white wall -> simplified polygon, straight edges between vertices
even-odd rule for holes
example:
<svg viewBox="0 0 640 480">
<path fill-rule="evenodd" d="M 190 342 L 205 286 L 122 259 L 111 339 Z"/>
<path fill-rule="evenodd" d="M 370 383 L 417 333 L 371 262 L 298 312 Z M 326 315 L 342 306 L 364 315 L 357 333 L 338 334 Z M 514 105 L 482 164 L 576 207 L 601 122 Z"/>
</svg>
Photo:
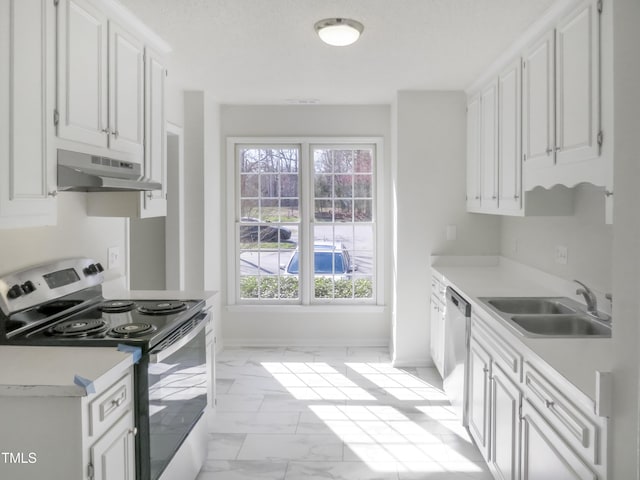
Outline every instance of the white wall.
<svg viewBox="0 0 640 480">
<path fill-rule="evenodd" d="M 496 254 L 499 249 L 500 222 L 499 217 L 466 213 L 466 98 L 463 92 L 433 92 L 407 91 L 398 93 L 393 115 L 396 122 L 393 126 L 395 137 L 393 167 L 393 190 L 395 194 L 395 206 L 396 239 L 393 252 L 395 285 L 393 356 L 397 365 L 431 364 L 429 342 L 430 254 Z M 457 225 L 457 240 L 446 240 L 446 225 Z"/>
<path fill-rule="evenodd" d="M 241 307 L 223 311 L 223 335 L 225 344 L 264 345 L 275 344 L 284 345 L 387 345 L 389 341 L 390 321 L 387 309 L 367 309 L 358 313 L 341 308 L 320 312 L 312 312 L 310 308 L 301 307 L 284 310 L 280 308 L 254 310 Z M 380 136 L 384 139 L 385 180 L 390 178 L 390 106 L 223 106 L 221 112 L 222 159 L 226 159 L 226 137 L 245 136 Z M 226 240 L 226 216 L 224 214 L 221 233 Z M 226 165 L 222 164 L 220 174 L 223 179 L 227 178 Z M 226 241 L 223 242 L 222 256 L 226 259 Z M 390 245 L 390 228 L 386 228 L 388 237 L 384 242 Z M 389 201 L 385 217 L 389 220 Z M 226 286 L 223 284 L 224 296 L 226 300 Z M 226 194 L 223 184 L 221 191 Z M 386 296 L 388 302 L 389 294 L 388 290 Z"/>
<path fill-rule="evenodd" d="M 75 256 L 84 256 L 95 259 L 107 269 L 107 247 L 119 246 L 121 256 L 120 261 L 121 268 L 126 265 L 127 228 L 125 219 L 119 218 L 86 217 L 86 196 L 91 194 L 71 192 L 61 192 L 58 196 L 58 217 L 56 226 L 19 229 L 0 230 L 0 275 L 29 266 L 53 260 Z M 122 268 L 121 273 L 125 273 Z"/>
<path fill-rule="evenodd" d="M 639 426 L 638 412 L 639 358 L 638 354 L 640 309 L 640 219 L 640 198 L 638 194 L 638 187 L 640 180 L 640 154 L 637 146 L 640 132 L 640 90 L 637 85 L 640 74 L 640 57 L 636 49 L 640 43 L 640 3 L 636 0 L 614 0 L 603 5 L 612 5 L 614 26 L 614 111 L 615 131 L 614 196 L 613 259 L 614 324 L 613 328 L 614 384 L 614 416 L 612 420 L 612 443 L 611 448 L 613 472 L 612 479 L 639 478 L 638 440 Z"/>
<path fill-rule="evenodd" d="M 611 269 L 613 240 L 613 227 L 604 223 L 605 198 L 603 189 L 586 184 L 574 188 L 573 196 L 574 206 L 574 216 L 560 217 L 502 217 L 501 255 L 569 280 L 578 279 L 600 293 L 610 293 L 612 288 L 612 273 Z M 568 260 L 566 265 L 556 263 L 554 259 L 554 250 L 556 246 L 566 246 L 568 250 Z"/>
<path fill-rule="evenodd" d="M 131 218 L 130 223 L 130 288 L 134 290 L 163 290 L 166 286 L 165 235 L 165 217 L 157 217 L 153 218 L 141 219 Z"/>
</svg>

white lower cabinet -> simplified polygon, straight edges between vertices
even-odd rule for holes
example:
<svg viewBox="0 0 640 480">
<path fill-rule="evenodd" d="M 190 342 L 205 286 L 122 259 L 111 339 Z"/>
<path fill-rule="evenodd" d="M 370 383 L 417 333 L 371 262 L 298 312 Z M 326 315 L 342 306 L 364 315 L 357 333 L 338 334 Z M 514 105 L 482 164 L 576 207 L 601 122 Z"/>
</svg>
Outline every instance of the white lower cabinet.
<svg viewBox="0 0 640 480">
<path fill-rule="evenodd" d="M 490 431 L 490 466 L 496 478 L 500 480 L 518 480 L 519 475 L 520 412 L 521 398 L 521 390 L 495 362 L 492 366 L 491 384 Z"/>
<path fill-rule="evenodd" d="M 607 476 L 607 438 L 608 418 L 595 415 L 593 402 L 546 363 L 518 348 L 517 339 L 511 335 L 491 328 L 489 321 L 473 313 L 469 363 L 469 431 L 496 480 L 605 480 Z"/>
<path fill-rule="evenodd" d="M 522 407 L 522 479 L 531 480 L 594 480 L 605 477 L 600 477 L 590 469 L 588 465 L 571 449 L 567 445 L 562 437 L 558 435 L 552 426 L 532 405 L 529 401 L 525 400 Z"/>
<path fill-rule="evenodd" d="M 0 464 L 0 478 L 9 478 L 13 480 L 32 480 L 36 478 L 75 480 L 135 480 L 136 473 L 135 450 L 135 436 L 133 374 L 131 366 L 118 375 L 112 374 L 117 380 L 93 393 L 82 396 L 48 396 L 26 392 L 13 396 L 0 396 L 0 422 L 3 426 L 0 440 L 19 461 Z"/>
<path fill-rule="evenodd" d="M 470 345 L 469 370 L 469 430 L 484 458 L 488 461 L 490 452 L 489 436 L 490 394 L 490 390 L 489 385 L 491 360 L 487 351 L 481 345 L 473 335 L 473 330 Z"/>
<path fill-rule="evenodd" d="M 444 330 L 445 316 L 445 307 L 446 303 L 445 296 L 446 287 L 444 283 L 439 280 L 436 276 L 432 276 L 432 286 L 430 302 L 430 351 L 433 362 L 441 376 L 444 376 L 444 350 L 445 334 Z"/>
</svg>

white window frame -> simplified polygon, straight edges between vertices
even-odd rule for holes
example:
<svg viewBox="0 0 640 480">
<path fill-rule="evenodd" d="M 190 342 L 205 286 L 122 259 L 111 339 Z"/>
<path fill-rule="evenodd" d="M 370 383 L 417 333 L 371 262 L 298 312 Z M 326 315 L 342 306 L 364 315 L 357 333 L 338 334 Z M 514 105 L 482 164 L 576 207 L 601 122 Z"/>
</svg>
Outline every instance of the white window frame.
<svg viewBox="0 0 640 480">
<path fill-rule="evenodd" d="M 227 301 L 229 306 L 261 306 L 289 308 L 335 306 L 360 308 L 370 306 L 383 306 L 385 301 L 384 294 L 384 202 L 385 194 L 383 181 L 384 163 L 383 137 L 227 137 L 227 284 L 228 290 Z M 246 146 L 267 147 L 297 146 L 300 150 L 299 183 L 300 218 L 299 242 L 306 246 L 301 251 L 301 271 L 308 272 L 300 277 L 300 295 L 298 299 L 280 299 L 276 300 L 262 299 L 240 299 L 239 292 L 240 264 L 238 260 L 239 237 L 238 239 L 240 171 L 237 159 L 238 149 Z M 309 253 L 313 248 L 313 236 L 312 232 L 314 225 L 313 211 L 314 193 L 313 182 L 314 177 L 313 162 L 310 156 L 313 147 L 330 148 L 373 148 L 375 156 L 374 163 L 374 237 L 375 263 L 373 277 L 373 299 L 312 299 L 312 289 L 310 284 L 315 276 L 311 272 L 311 259 Z"/>
</svg>

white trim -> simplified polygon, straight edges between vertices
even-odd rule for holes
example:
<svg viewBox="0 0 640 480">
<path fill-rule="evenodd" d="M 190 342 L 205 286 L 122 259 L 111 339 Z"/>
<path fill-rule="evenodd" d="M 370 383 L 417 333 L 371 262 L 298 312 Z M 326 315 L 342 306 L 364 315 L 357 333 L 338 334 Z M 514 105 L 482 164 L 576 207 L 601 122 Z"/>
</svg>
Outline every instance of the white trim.
<svg viewBox="0 0 640 480">
<path fill-rule="evenodd" d="M 167 214 L 165 232 L 170 234 L 166 236 L 167 241 L 165 254 L 167 267 L 166 276 L 167 288 L 173 290 L 184 290 L 185 286 L 185 234 L 184 223 L 185 219 L 184 210 L 184 130 L 182 126 L 166 121 L 166 133 L 165 142 L 169 142 L 169 137 L 177 137 L 178 144 L 177 177 L 173 179 L 177 181 L 177 190 L 169 191 L 169 171 L 167 171 L 167 186 Z M 169 154 L 168 145 L 166 145 L 167 157 L 167 168 L 169 168 Z M 177 207 L 177 212 L 171 211 L 174 215 L 169 214 L 172 206 Z M 172 241 L 175 234 L 177 242 Z"/>
<path fill-rule="evenodd" d="M 383 314 L 387 309 L 385 305 L 363 304 L 340 304 L 337 302 L 330 304 L 312 304 L 308 305 L 296 304 L 264 304 L 262 303 L 253 305 L 243 304 L 229 305 L 224 309 L 231 313 L 249 313 L 253 314 L 260 313 L 264 314 L 281 313 L 285 314 L 308 313 L 321 313 L 334 314 L 338 313 L 361 314 Z"/>
<path fill-rule="evenodd" d="M 360 146 L 373 147 L 375 154 L 374 175 L 376 179 L 374 194 L 374 239 L 376 255 L 374 275 L 374 299 L 351 300 L 344 299 L 348 304 L 339 299 L 316 301 L 310 297 L 309 281 L 300 276 L 300 290 L 303 296 L 293 304 L 282 301 L 270 304 L 278 308 L 287 307 L 337 306 L 354 307 L 361 312 L 363 308 L 385 305 L 384 275 L 384 220 L 385 194 L 383 177 L 384 167 L 384 145 L 382 136 L 368 137 L 299 136 L 301 137 L 226 137 L 227 157 L 227 293 L 227 304 L 233 306 L 238 305 L 263 308 L 271 306 L 266 299 L 257 301 L 255 305 L 238 301 L 237 281 L 240 275 L 238 262 L 236 262 L 236 249 L 238 241 L 238 234 L 236 226 L 239 198 L 236 194 L 239 188 L 239 177 L 237 157 L 237 147 L 253 145 L 260 146 L 298 146 L 300 150 L 300 162 L 299 169 L 300 181 L 299 204 L 302 218 L 309 217 L 308 223 L 300 221 L 299 243 L 307 242 L 307 249 L 303 249 L 302 264 L 308 264 L 310 260 L 304 251 L 310 251 L 313 237 L 310 232 L 313 222 L 309 215 L 313 211 L 311 181 L 313 169 L 306 170 L 311 165 L 310 152 L 313 146 L 337 147 L 342 146 Z"/>
</svg>

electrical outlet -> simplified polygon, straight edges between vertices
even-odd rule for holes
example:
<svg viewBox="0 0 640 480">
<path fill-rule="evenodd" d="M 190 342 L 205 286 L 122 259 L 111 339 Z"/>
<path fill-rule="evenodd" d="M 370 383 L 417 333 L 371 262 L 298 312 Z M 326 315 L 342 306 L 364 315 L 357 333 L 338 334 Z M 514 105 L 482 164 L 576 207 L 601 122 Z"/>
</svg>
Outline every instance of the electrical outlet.
<svg viewBox="0 0 640 480">
<path fill-rule="evenodd" d="M 119 247 L 115 246 L 113 247 L 109 247 L 108 250 L 108 258 L 107 267 L 108 269 L 117 268 L 119 267 Z"/>
<path fill-rule="evenodd" d="M 565 246 L 559 245 L 555 247 L 554 258 L 556 263 L 559 264 L 566 265 L 568 262 L 568 248 Z"/>
</svg>

